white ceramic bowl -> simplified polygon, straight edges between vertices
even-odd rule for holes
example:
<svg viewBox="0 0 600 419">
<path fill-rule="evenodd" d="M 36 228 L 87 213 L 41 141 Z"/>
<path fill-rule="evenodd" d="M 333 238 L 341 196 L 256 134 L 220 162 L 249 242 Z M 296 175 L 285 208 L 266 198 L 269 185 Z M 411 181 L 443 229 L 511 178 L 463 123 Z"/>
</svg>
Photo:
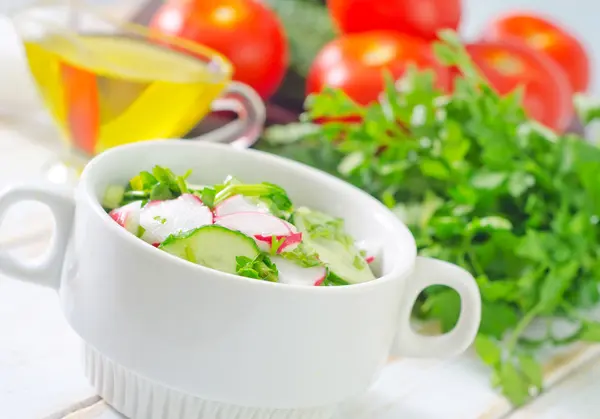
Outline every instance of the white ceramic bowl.
<svg viewBox="0 0 600 419">
<path fill-rule="evenodd" d="M 452 264 L 416 256 L 415 242 L 408 229 L 378 201 L 347 183 L 303 165 L 265 153 L 213 144 L 158 140 L 119 147 L 97 156 L 86 168 L 75 193 L 47 185 L 23 185 L 10 188 L 0 196 L 0 217 L 12 203 L 32 198 L 48 205 L 56 217 L 57 231 L 52 250 L 44 262 L 33 267 L 0 252 L 0 272 L 58 289 L 66 319 L 85 342 L 87 375 L 103 398 L 128 417 L 143 419 L 240 419 L 329 418 L 338 403 L 366 391 L 384 365 L 395 342 L 401 356 L 452 357 L 465 349 L 473 340 L 480 321 L 480 296 L 472 275 Z M 177 174 L 194 168 L 192 181 L 205 184 L 218 183 L 228 174 L 249 182 L 273 181 L 285 188 L 296 205 L 306 205 L 344 218 L 349 231 L 358 239 L 382 243 L 381 278 L 368 283 L 342 287 L 304 287 L 265 282 L 221 273 L 178 259 L 143 242 L 115 224 L 98 202 L 109 184 L 125 184 L 132 176 L 157 164 L 173 169 Z M 410 310 L 421 289 L 433 284 L 445 284 L 457 290 L 463 302 L 458 326 L 446 336 L 426 337 L 414 333 L 409 324 Z"/>
</svg>

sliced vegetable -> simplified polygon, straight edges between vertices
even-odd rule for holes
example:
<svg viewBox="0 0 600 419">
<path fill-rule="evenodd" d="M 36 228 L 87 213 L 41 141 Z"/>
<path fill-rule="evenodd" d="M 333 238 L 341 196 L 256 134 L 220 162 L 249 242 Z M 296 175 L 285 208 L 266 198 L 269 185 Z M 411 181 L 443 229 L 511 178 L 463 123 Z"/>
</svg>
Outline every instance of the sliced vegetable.
<svg viewBox="0 0 600 419">
<path fill-rule="evenodd" d="M 282 218 L 287 218 L 293 210 L 293 205 L 285 190 L 277 185 L 265 182 L 258 184 L 242 184 L 235 182 L 235 179 L 231 179 L 229 182 L 222 186 L 216 186 L 217 192 L 214 202 L 216 207 L 230 197 L 237 195 L 241 195 L 245 197 L 253 197 L 258 198 L 268 205 L 269 211 L 276 216 Z"/>
<path fill-rule="evenodd" d="M 342 219 L 332 217 L 323 213 L 303 207 L 294 212 L 294 221 L 299 231 L 303 233 L 303 243 L 308 247 L 314 250 L 321 260 L 335 276 L 346 282 L 353 284 L 375 280 L 374 276 L 359 250 L 354 244 L 353 238 L 345 232 Z"/>
<path fill-rule="evenodd" d="M 242 212 L 215 218 L 215 223 L 231 229 L 240 231 L 249 236 L 253 237 L 262 251 L 270 252 L 274 243 L 273 238 L 278 241 L 283 240 L 279 246 L 280 247 L 289 240 L 285 247 L 291 246 L 296 243 L 298 238 L 297 234 L 298 232 L 295 226 L 281 219 L 269 214 L 253 212 Z"/>
<path fill-rule="evenodd" d="M 271 183 L 245 184 L 230 175 L 222 183 L 215 185 L 197 185 L 185 182 L 191 171 L 182 176 L 175 176 L 171 169 L 155 166 L 151 172 L 143 171 L 130 181 L 130 188 L 111 187 L 107 191 L 105 199 L 107 206 L 128 203 L 110 212 L 110 216 L 121 225 L 153 246 L 193 263 L 245 277 L 274 282 L 280 281 L 280 272 L 272 257 L 283 267 L 283 282 L 312 286 L 330 286 L 347 285 L 374 279 L 362 254 L 354 245 L 354 239 L 345 231 L 343 220 L 301 207 L 292 218 L 293 205 L 285 190 Z M 301 221 L 302 231 L 285 219 Z M 302 242 L 305 236 L 310 237 L 308 243 Z"/>
<path fill-rule="evenodd" d="M 111 218 L 128 231 L 136 236 L 139 235 L 140 229 L 140 223 L 141 201 L 136 201 L 119 208 L 112 210 L 109 214 Z"/>
<path fill-rule="evenodd" d="M 125 193 L 125 188 L 120 185 L 112 185 L 108 187 L 103 199 L 102 204 L 103 208 L 110 211 L 119 207 L 122 205 L 121 203 L 123 200 Z"/>
<path fill-rule="evenodd" d="M 314 286 L 323 281 L 326 274 L 326 268 L 322 266 L 304 267 L 292 261 L 280 256 L 275 256 L 271 258 L 279 270 L 279 282 L 286 284 L 300 285 L 305 286 Z"/>
<path fill-rule="evenodd" d="M 238 269 L 236 258 L 244 257 L 252 261 L 260 255 L 260 250 L 253 239 L 238 231 L 231 230 L 225 227 L 217 225 L 207 225 L 181 234 L 169 236 L 158 248 L 190 262 L 231 274 L 236 274 Z"/>
<path fill-rule="evenodd" d="M 266 205 L 262 201 L 258 200 L 253 201 L 240 195 L 236 195 L 226 199 L 216 206 L 214 212 L 215 216 L 219 217 L 240 212 L 253 212 L 268 213 L 269 211 Z"/>
<path fill-rule="evenodd" d="M 267 236 L 259 234 L 253 237 L 260 243 L 259 246 L 263 243 L 268 247 L 268 251 L 272 254 L 279 254 L 285 251 L 292 251 L 301 243 L 302 239 L 302 233 L 297 232 L 286 235 L 275 235 Z M 260 247 L 264 249 L 264 246 Z"/>
<path fill-rule="evenodd" d="M 158 201 L 153 201 L 147 204 L 142 210 L 140 216 L 140 224 L 145 230 L 142 239 L 149 243 L 161 243 L 170 235 L 186 232 L 205 225 L 212 224 L 213 220 L 213 215 L 209 208 L 203 205 L 200 199 L 194 195 L 190 194 L 185 194 L 174 200 Z"/>
</svg>

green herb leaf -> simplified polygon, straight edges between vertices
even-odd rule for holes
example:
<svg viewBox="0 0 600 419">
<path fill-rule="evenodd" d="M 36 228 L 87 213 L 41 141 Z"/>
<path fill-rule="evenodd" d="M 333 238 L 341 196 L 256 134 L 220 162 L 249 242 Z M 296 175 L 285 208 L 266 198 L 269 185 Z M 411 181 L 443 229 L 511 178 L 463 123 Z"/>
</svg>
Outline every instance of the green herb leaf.
<svg viewBox="0 0 600 419">
<path fill-rule="evenodd" d="M 519 365 L 522 372 L 526 377 L 529 383 L 536 389 L 540 389 L 543 384 L 543 372 L 541 366 L 534 358 L 529 355 L 524 354 L 520 354 L 518 358 L 519 360 Z"/>
<path fill-rule="evenodd" d="M 325 278 L 321 284 L 321 286 L 343 286 L 350 285 L 349 283 L 337 275 L 333 272 L 327 268 L 327 272 Z"/>
<path fill-rule="evenodd" d="M 153 186 L 150 192 L 150 200 L 167 200 L 172 199 L 176 197 L 168 185 L 159 182 Z"/>
<path fill-rule="evenodd" d="M 583 328 L 579 336 L 579 340 L 587 342 L 600 342 L 600 323 L 592 321 L 583 321 Z"/>
<path fill-rule="evenodd" d="M 306 268 L 318 266 L 323 266 L 323 262 L 319 260 L 317 253 L 306 248 L 306 247 L 302 242 L 298 246 L 291 251 L 285 251 L 280 254 L 280 256 L 301 266 Z"/>
<path fill-rule="evenodd" d="M 185 180 L 191 173 L 189 170 L 184 176 L 176 176 L 170 169 L 156 166 L 152 169 L 152 173 L 144 171 L 130 180 L 131 191 L 125 191 L 121 205 L 137 200 L 163 200 L 174 199 L 184 193 L 188 193 L 189 189 Z"/>
<path fill-rule="evenodd" d="M 214 210 L 215 204 L 216 190 L 213 188 L 209 187 L 205 187 L 200 191 L 199 196 L 204 205 Z"/>
<path fill-rule="evenodd" d="M 529 392 L 530 388 L 529 383 L 523 375 L 512 362 L 507 361 L 501 364 L 499 372 L 500 384 L 502 389 L 502 393 L 514 404 L 517 406 L 521 406 L 527 401 L 530 396 Z"/>
<path fill-rule="evenodd" d="M 499 365 L 502 359 L 502 351 L 500 347 L 499 343 L 484 335 L 478 335 L 475 341 L 475 349 L 477 353 L 484 363 L 493 367 Z"/>
<path fill-rule="evenodd" d="M 165 224 L 167 221 L 167 219 L 158 215 L 152 218 L 154 219 L 154 220 L 159 222 L 161 224 Z"/>
<path fill-rule="evenodd" d="M 254 260 L 244 256 L 236 256 L 236 273 L 241 276 L 267 281 L 272 282 L 278 282 L 278 275 L 279 273 L 276 266 L 265 253 L 260 253 Z"/>
<path fill-rule="evenodd" d="M 274 234 L 271 238 L 271 243 L 270 254 L 275 256 L 278 252 L 281 246 L 285 241 L 287 237 L 282 237 L 278 239 Z"/>
<path fill-rule="evenodd" d="M 579 93 L 574 96 L 574 102 L 577 113 L 579 117 L 584 124 L 588 124 L 600 118 L 600 99 Z"/>
</svg>

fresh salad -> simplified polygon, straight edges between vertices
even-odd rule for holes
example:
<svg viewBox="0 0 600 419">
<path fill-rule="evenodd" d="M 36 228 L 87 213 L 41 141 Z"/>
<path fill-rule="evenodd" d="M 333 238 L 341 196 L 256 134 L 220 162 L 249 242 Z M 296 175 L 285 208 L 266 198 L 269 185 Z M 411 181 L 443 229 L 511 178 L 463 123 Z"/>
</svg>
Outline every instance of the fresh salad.
<svg viewBox="0 0 600 419">
<path fill-rule="evenodd" d="M 193 263 L 224 272 L 259 280 L 309 286 L 338 286 L 367 282 L 376 279 L 370 265 L 375 257 L 351 237 L 345 229 L 343 220 L 305 207 L 295 208 L 284 189 L 271 183 L 245 184 L 230 175 L 220 184 L 207 186 L 190 184 L 187 180 L 191 171 L 182 176 L 176 175 L 168 168 L 156 166 L 150 171 L 144 171 L 130 180 L 127 186 L 109 185 L 102 204 L 113 220 L 132 234 L 163 251 Z"/>
</svg>

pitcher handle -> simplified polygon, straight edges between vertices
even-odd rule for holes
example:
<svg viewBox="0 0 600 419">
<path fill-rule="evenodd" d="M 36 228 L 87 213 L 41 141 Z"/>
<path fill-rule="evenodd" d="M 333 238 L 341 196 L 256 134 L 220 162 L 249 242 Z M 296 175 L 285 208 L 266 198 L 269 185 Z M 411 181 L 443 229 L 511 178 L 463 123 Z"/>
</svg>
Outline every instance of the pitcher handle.
<svg viewBox="0 0 600 419">
<path fill-rule="evenodd" d="M 249 148 L 258 140 L 266 119 L 266 109 L 262 100 L 258 94 L 249 86 L 243 83 L 233 81 L 230 83 L 223 96 L 215 100 L 212 104 L 211 109 L 213 112 L 224 111 L 231 111 L 238 115 L 237 119 L 219 128 L 193 139 L 212 142 L 228 143 L 240 148 Z"/>
</svg>

